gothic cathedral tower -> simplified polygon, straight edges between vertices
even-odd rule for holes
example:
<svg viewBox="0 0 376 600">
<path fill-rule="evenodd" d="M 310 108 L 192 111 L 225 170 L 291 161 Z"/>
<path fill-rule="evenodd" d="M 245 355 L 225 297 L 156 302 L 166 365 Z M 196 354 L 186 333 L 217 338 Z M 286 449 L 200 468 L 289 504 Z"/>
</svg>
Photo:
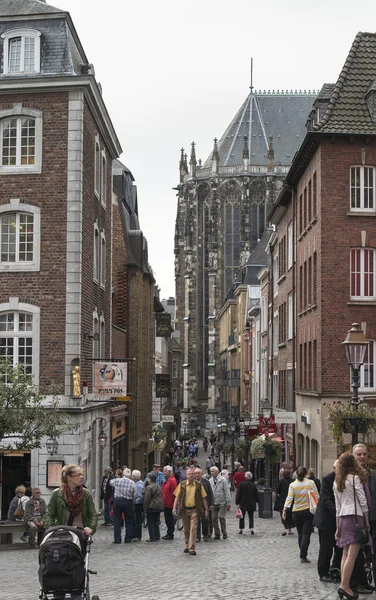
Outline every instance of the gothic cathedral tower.
<svg viewBox="0 0 376 600">
<path fill-rule="evenodd" d="M 218 369 L 218 350 L 219 334 L 216 317 L 234 281 L 241 281 L 242 271 L 267 226 L 266 217 L 294 157 L 305 135 L 305 125 L 316 94 L 309 92 L 256 92 L 252 89 L 220 140 L 215 139 L 213 152 L 204 164 L 197 162 L 195 144 L 191 146 L 190 161 L 182 148 L 180 160 L 180 181 L 177 187 L 178 202 L 175 235 L 175 267 L 177 312 L 176 323 L 184 353 L 184 387 L 182 415 L 192 411 L 199 415 L 199 425 L 211 429 L 215 427 L 216 399 L 216 373 Z"/>
</svg>

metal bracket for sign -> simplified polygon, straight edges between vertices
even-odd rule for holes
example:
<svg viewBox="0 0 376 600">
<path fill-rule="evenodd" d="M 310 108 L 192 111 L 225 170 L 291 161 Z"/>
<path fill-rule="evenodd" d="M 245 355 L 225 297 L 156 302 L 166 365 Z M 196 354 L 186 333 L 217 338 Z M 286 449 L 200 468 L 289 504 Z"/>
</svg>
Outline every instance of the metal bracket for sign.
<svg viewBox="0 0 376 600">
<path fill-rule="evenodd" d="M 88 360 L 90 360 L 93 362 L 114 362 L 112 363 L 121 362 L 135 362 L 136 360 L 136 358 L 92 358 Z"/>
<path fill-rule="evenodd" d="M 112 399 L 100 399 L 86 400 L 86 404 L 93 403 L 112 403 L 116 402 L 116 399 L 114 398 L 110 398 Z"/>
</svg>

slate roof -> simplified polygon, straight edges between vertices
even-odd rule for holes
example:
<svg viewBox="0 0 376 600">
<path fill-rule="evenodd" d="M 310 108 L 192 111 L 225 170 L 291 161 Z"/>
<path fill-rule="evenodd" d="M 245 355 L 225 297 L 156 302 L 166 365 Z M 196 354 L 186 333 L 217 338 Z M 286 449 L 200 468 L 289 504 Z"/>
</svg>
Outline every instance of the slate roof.
<svg viewBox="0 0 376 600">
<path fill-rule="evenodd" d="M 58 14 L 66 12 L 45 3 L 44 0 L 1 0 L 0 5 L 0 17 L 8 16 L 48 14 L 59 13 Z"/>
<path fill-rule="evenodd" d="M 273 229 L 266 229 L 261 239 L 253 251 L 244 269 L 244 274 L 243 283 L 249 285 L 258 285 L 260 284 L 259 280 L 257 276 L 261 269 L 268 265 L 268 257 L 266 253 L 266 249 L 270 238 L 273 232 Z"/>
<path fill-rule="evenodd" d="M 316 92 L 276 92 L 251 92 L 243 103 L 218 143 L 220 166 L 243 166 L 244 135 L 248 137 L 249 164 L 253 166 L 267 166 L 267 155 L 269 147 L 269 136 L 273 136 L 274 156 L 275 154 L 274 165 L 289 166 L 306 133 L 305 125 L 316 96 Z M 203 168 L 211 167 L 212 153 L 204 164 Z"/>
<path fill-rule="evenodd" d="M 313 126 L 311 130 L 329 133 L 348 133 L 358 134 L 363 133 L 376 134 L 376 124 L 372 120 L 365 101 L 365 95 L 376 79 L 376 33 L 359 32 L 356 36 L 342 70 L 337 81 L 332 90 L 329 102 L 318 123 Z"/>
</svg>

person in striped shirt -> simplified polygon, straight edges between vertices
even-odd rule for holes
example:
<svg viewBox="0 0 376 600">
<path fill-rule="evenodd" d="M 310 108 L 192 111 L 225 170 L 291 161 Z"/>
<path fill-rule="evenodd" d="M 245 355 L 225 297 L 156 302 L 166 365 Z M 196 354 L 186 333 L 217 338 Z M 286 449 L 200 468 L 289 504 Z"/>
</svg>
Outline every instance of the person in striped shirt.
<svg viewBox="0 0 376 600">
<path fill-rule="evenodd" d="M 311 563 L 307 556 L 312 530 L 313 515 L 310 511 L 310 503 L 309 498 L 312 491 L 318 501 L 319 496 L 315 482 L 307 478 L 307 469 L 301 465 L 296 471 L 297 477 L 295 481 L 290 484 L 282 515 L 282 519 L 286 520 L 286 511 L 293 503 L 292 512 L 293 519 L 298 533 L 298 542 L 300 550 L 300 557 L 301 563 Z"/>
</svg>

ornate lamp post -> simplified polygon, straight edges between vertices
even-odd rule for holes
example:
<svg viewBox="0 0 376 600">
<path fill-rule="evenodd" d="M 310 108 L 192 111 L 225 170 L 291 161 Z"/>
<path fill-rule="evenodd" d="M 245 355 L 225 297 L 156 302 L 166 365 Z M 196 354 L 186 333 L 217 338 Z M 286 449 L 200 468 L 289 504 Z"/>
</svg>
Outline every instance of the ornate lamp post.
<svg viewBox="0 0 376 600">
<path fill-rule="evenodd" d="M 229 425 L 232 436 L 231 455 L 232 465 L 232 469 L 234 468 L 235 448 L 235 434 L 237 425 L 235 420 L 232 418 Z"/>
<path fill-rule="evenodd" d="M 245 458 L 245 467 L 247 471 L 249 467 L 249 429 L 251 421 L 251 415 L 247 412 L 243 414 L 244 427 L 245 435 L 245 449 L 246 453 Z"/>
<path fill-rule="evenodd" d="M 270 518 L 273 516 L 272 505 L 272 490 L 270 486 L 270 458 L 269 453 L 270 452 L 266 451 L 265 462 L 265 476 L 264 499 L 263 518 Z M 272 407 L 268 399 L 264 403 L 262 410 L 263 416 L 265 423 L 265 438 L 268 438 L 269 434 L 269 422 L 272 415 Z"/>
<path fill-rule="evenodd" d="M 106 426 L 107 422 L 105 418 L 101 417 L 97 417 L 92 423 L 92 426 L 88 427 L 90 432 L 95 423 L 99 422 L 98 423 L 98 425 L 100 429 L 100 433 L 98 435 L 98 442 L 101 449 L 104 449 L 107 443 L 107 436 L 104 430 Z"/>
<path fill-rule="evenodd" d="M 345 346 L 346 358 L 351 370 L 351 374 L 352 378 L 351 385 L 353 392 L 351 400 L 352 409 L 354 414 L 352 429 L 352 444 L 353 446 L 358 443 L 359 422 L 356 414 L 360 403 L 358 395 L 358 391 L 360 386 L 360 367 L 363 365 L 366 351 L 368 346 L 368 342 L 358 323 L 354 323 L 348 332 L 345 341 L 341 343 Z"/>
<path fill-rule="evenodd" d="M 51 438 L 48 438 L 46 441 L 46 448 L 48 453 L 51 457 L 55 454 L 57 454 L 58 448 L 58 442 L 55 437 Z"/>
</svg>

